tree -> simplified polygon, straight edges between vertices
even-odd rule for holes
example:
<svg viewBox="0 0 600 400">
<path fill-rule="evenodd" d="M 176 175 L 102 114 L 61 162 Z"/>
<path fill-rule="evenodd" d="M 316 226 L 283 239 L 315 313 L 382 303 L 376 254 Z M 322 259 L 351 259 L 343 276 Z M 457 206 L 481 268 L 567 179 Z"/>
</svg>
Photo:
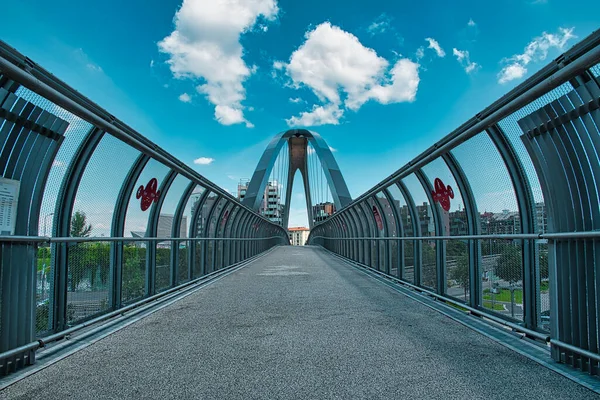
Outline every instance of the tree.
<svg viewBox="0 0 600 400">
<path fill-rule="evenodd" d="M 494 273 L 501 279 L 512 284 L 522 280 L 522 254 L 520 248 L 516 246 L 507 246 L 501 250 L 502 252 L 498 260 L 498 264 Z"/>
<path fill-rule="evenodd" d="M 72 215 L 71 228 L 71 237 L 89 237 L 91 232 L 92 228 L 91 224 L 87 224 L 86 214 L 81 211 L 77 211 Z"/>
<path fill-rule="evenodd" d="M 456 266 L 452 269 L 449 270 L 449 277 L 457 282 L 464 290 L 464 295 L 466 300 L 467 294 L 467 289 L 469 285 L 469 271 L 468 258 L 466 255 L 462 255 L 456 258 Z"/>
<path fill-rule="evenodd" d="M 88 243 L 83 243 L 69 248 L 68 255 L 68 266 L 70 277 L 71 291 L 75 291 L 80 283 L 90 272 L 92 267 L 88 259 L 90 254 Z M 92 229 L 91 224 L 88 224 L 85 213 L 81 211 L 76 211 L 73 215 L 71 221 L 71 237 L 89 237 Z"/>
</svg>

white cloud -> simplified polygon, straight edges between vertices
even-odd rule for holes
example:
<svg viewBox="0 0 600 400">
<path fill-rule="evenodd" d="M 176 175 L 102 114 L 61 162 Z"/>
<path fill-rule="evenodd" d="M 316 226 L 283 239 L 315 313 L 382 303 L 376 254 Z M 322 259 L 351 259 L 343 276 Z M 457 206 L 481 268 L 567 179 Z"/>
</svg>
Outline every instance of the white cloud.
<svg viewBox="0 0 600 400">
<path fill-rule="evenodd" d="M 418 48 L 416 52 L 416 58 L 419 59 L 423 58 L 424 56 L 424 46 L 423 48 L 422 46 Z"/>
<path fill-rule="evenodd" d="M 468 75 L 469 74 L 479 68 L 479 64 L 478 64 L 474 62 L 470 62 L 465 68 L 465 71 Z"/>
<path fill-rule="evenodd" d="M 183 93 L 177 98 L 181 101 L 185 103 L 190 103 L 191 101 L 191 96 L 189 94 L 185 93 Z"/>
<path fill-rule="evenodd" d="M 273 64 L 273 68 L 277 70 L 282 70 L 285 66 L 285 62 L 281 61 L 275 61 Z"/>
<path fill-rule="evenodd" d="M 304 99 L 303 101 L 302 99 L 298 97 L 296 98 L 289 98 L 289 101 L 292 103 L 298 104 L 299 103 L 304 103 Z"/>
<path fill-rule="evenodd" d="M 326 124 L 337 125 L 339 124 L 339 120 L 343 115 L 343 111 L 336 104 L 330 103 L 329 105 L 323 106 L 314 105 L 312 110 L 303 112 L 298 117 L 294 116 L 285 120 L 290 127 L 295 126 L 300 126 L 304 127 L 326 125 Z"/>
<path fill-rule="evenodd" d="M 243 49 L 239 41 L 240 35 L 252 29 L 259 19 L 267 21 L 274 20 L 278 12 L 276 0 L 184 0 L 182 5 L 174 17 L 175 30 L 158 43 L 159 50 L 169 56 L 168 63 L 175 78 L 182 79 L 187 78 L 204 81 L 196 88 L 199 93 L 204 94 L 215 107 L 215 120 L 226 125 L 244 123 L 248 126 L 253 126 L 244 118 L 242 102 L 246 96 L 243 84 L 254 72 L 254 67 L 248 67 L 242 58 Z"/>
<path fill-rule="evenodd" d="M 232 175 L 227 175 L 228 178 L 232 180 L 238 180 L 238 178 L 236 176 Z"/>
<path fill-rule="evenodd" d="M 475 26 L 476 24 L 472 18 L 468 21 L 467 25 L 471 27 Z"/>
<path fill-rule="evenodd" d="M 441 47 L 439 43 L 434 39 L 432 38 L 427 38 L 425 39 L 429 44 L 428 48 L 434 50 L 438 56 L 439 57 L 445 57 L 446 53 L 445 52 Z"/>
<path fill-rule="evenodd" d="M 470 60 L 469 52 L 465 50 L 463 51 L 453 48 L 453 55 L 456 56 L 457 60 L 463 67 L 466 73 L 469 74 L 477 70 L 480 66 L 479 64 Z"/>
<path fill-rule="evenodd" d="M 527 69 L 518 63 L 513 63 L 503 68 L 502 70 L 498 75 L 498 82 L 502 84 L 513 80 L 522 78 L 527 72 Z"/>
<path fill-rule="evenodd" d="M 154 60 L 151 60 L 150 63 L 150 68 L 153 68 L 154 66 Z"/>
<path fill-rule="evenodd" d="M 285 67 L 287 75 L 291 78 L 291 86 L 296 88 L 307 87 L 313 91 L 323 105 L 314 105 L 311 111 L 304 112 L 298 117 L 292 117 L 286 121 L 291 125 L 313 126 L 327 124 L 338 124 L 344 112 L 343 107 L 356 111 L 367 101 L 374 100 L 383 104 L 414 101 L 419 81 L 418 71 L 419 65 L 406 58 L 398 60 L 390 70 L 388 60 L 377 55 L 374 50 L 362 45 L 356 36 L 326 22 L 319 25 L 313 30 L 306 33 L 306 40 L 291 56 L 289 62 Z"/>
<path fill-rule="evenodd" d="M 206 157 L 202 157 L 195 159 L 193 162 L 198 165 L 208 165 L 212 164 L 215 160 L 214 158 Z"/>
<path fill-rule="evenodd" d="M 374 35 L 383 33 L 390 28 L 391 18 L 384 13 L 380 14 L 374 21 L 374 22 L 370 24 L 367 30 L 371 35 Z"/>
<path fill-rule="evenodd" d="M 225 105 L 217 105 L 215 108 L 215 119 L 220 123 L 225 126 L 241 123 L 245 123 L 248 128 L 252 128 L 255 126 L 253 124 L 245 119 L 243 115 L 243 111 L 240 109 L 232 107 Z"/>
<path fill-rule="evenodd" d="M 502 84 L 512 80 L 522 78 L 527 72 L 527 65 L 532 62 L 542 61 L 546 59 L 550 49 L 554 48 L 563 51 L 568 41 L 577 37 L 573 33 L 574 28 L 559 28 L 558 32 L 554 34 L 543 32 L 541 36 L 534 38 L 525 48 L 523 53 L 514 55 L 512 57 L 502 60 L 507 64 L 498 74 L 498 82 Z"/>
</svg>

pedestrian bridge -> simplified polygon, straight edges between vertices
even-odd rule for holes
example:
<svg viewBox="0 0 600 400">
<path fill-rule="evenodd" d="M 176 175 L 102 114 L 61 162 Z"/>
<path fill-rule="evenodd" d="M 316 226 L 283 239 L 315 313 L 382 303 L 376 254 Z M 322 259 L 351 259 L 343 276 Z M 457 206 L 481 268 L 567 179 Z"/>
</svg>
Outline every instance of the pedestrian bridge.
<svg viewBox="0 0 600 400">
<path fill-rule="evenodd" d="M 549 398 L 590 398 L 600 392 L 599 370 L 600 356 L 600 262 L 600 35 L 598 30 L 358 198 L 351 199 L 340 169 L 319 133 L 295 128 L 276 135 L 258 162 L 253 178 L 236 198 L 0 40 L 0 388 L 1 398 L 382 398 L 401 397 L 504 398 L 518 395 Z M 286 228 L 294 172 L 302 173 L 311 230 L 305 247 L 291 246 Z"/>
</svg>

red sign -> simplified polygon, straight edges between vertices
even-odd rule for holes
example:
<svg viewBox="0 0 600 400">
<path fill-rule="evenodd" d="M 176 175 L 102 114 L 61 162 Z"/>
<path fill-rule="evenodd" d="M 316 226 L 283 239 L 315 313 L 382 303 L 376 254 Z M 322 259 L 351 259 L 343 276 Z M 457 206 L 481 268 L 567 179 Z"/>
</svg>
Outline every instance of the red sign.
<svg viewBox="0 0 600 400">
<path fill-rule="evenodd" d="M 377 206 L 373 206 L 373 213 L 379 230 L 383 230 L 383 225 L 381 217 L 377 208 L 375 207 Z"/>
<path fill-rule="evenodd" d="M 160 195 L 160 191 L 158 189 L 158 183 L 156 178 L 151 178 L 145 188 L 143 185 L 138 188 L 136 196 L 136 199 L 141 199 L 140 204 L 142 211 L 145 211 L 150 207 L 153 202 L 157 202 Z"/>
<path fill-rule="evenodd" d="M 438 202 L 445 211 L 449 211 L 450 207 L 450 199 L 454 198 L 453 190 L 450 185 L 446 186 L 439 177 L 434 180 L 434 190 L 431 192 L 433 197 L 434 202 Z"/>
</svg>

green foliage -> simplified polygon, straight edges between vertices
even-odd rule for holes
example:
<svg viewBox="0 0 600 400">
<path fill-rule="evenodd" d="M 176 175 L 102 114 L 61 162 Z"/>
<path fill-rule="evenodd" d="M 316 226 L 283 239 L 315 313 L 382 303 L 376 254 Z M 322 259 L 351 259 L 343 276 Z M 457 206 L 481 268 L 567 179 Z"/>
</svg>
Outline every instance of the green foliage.
<svg viewBox="0 0 600 400">
<path fill-rule="evenodd" d="M 467 243 L 462 241 L 456 240 L 448 240 L 446 244 L 446 255 L 450 258 L 467 256 L 468 252 L 468 247 Z"/>
<path fill-rule="evenodd" d="M 498 264 L 496 268 L 495 273 L 499 278 L 512 284 L 522 280 L 522 255 L 520 247 L 519 247 L 513 245 L 504 247 L 498 261 Z"/>
<path fill-rule="evenodd" d="M 91 232 L 92 228 L 91 224 L 87 224 L 87 221 L 85 213 L 81 211 L 77 211 L 72 215 L 71 226 L 71 237 L 89 237 Z"/>
<path fill-rule="evenodd" d="M 429 287 L 434 288 L 436 287 L 436 280 L 437 276 L 436 265 L 436 257 L 435 242 L 425 242 L 425 240 L 422 244 L 422 258 L 423 266 L 421 272 L 421 278 L 422 284 Z"/>
<path fill-rule="evenodd" d="M 72 291 L 76 290 L 79 284 L 85 279 L 89 280 L 92 290 L 101 289 L 105 287 L 108 281 L 110 270 L 110 245 L 107 243 L 97 243 L 80 243 L 69 247 L 68 251 L 69 263 L 70 288 Z"/>
<path fill-rule="evenodd" d="M 128 301 L 143 297 L 145 293 L 145 271 L 146 267 L 145 263 L 146 255 L 146 249 L 137 247 L 131 245 L 129 246 L 124 246 L 123 265 L 123 279 L 122 296 L 123 302 L 128 302 Z"/>
<path fill-rule="evenodd" d="M 469 269 L 468 256 L 465 254 L 455 257 L 456 261 L 456 266 L 448 271 L 449 274 L 449 278 L 455 280 L 464 290 L 464 294 L 466 298 L 467 294 L 467 289 L 469 285 Z"/>
</svg>

